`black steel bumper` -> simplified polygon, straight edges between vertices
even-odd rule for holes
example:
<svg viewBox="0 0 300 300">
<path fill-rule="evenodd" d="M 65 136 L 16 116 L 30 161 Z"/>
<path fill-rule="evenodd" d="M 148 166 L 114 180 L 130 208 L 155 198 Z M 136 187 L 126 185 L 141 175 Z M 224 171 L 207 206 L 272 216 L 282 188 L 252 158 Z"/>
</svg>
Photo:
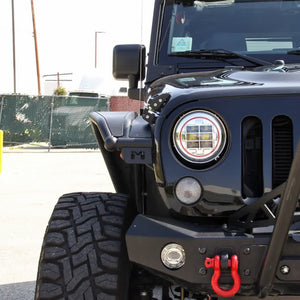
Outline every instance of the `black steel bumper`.
<svg viewBox="0 0 300 300">
<path fill-rule="evenodd" d="M 136 263 L 178 283 L 182 283 L 186 286 L 192 286 L 200 291 L 212 292 L 210 284 L 213 270 L 205 268 L 204 262 L 207 257 L 213 257 L 225 252 L 230 255 L 236 254 L 239 259 L 239 266 L 238 270 L 241 280 L 241 286 L 238 295 L 257 295 L 254 297 L 281 296 L 286 295 L 284 299 L 288 299 L 287 295 L 293 296 L 300 300 L 300 227 L 298 232 L 290 229 L 300 192 L 300 144 L 299 144 L 285 189 L 282 196 L 273 232 L 261 231 L 256 231 L 252 234 L 236 233 L 216 225 L 202 225 L 168 219 L 164 219 L 138 215 L 127 232 L 126 238 L 129 260 Z M 185 249 L 186 261 L 184 266 L 177 270 L 171 270 L 165 267 L 160 259 L 162 248 L 170 243 L 178 243 Z M 224 271 L 219 281 L 221 285 L 230 286 L 232 282 L 231 273 Z M 282 266 L 288 266 L 288 272 L 282 272 Z"/>
<path fill-rule="evenodd" d="M 204 263 L 206 257 L 211 257 L 226 251 L 230 255 L 237 254 L 240 258 L 239 263 L 239 267 L 241 271 L 249 269 L 251 274 L 244 275 L 240 272 L 242 281 L 246 284 L 252 284 L 256 281 L 266 253 L 269 239 L 266 235 L 256 236 L 245 234 L 232 234 L 224 232 L 221 227 L 209 226 L 194 226 L 186 223 L 178 222 L 171 220 L 161 220 L 140 215 L 138 215 L 126 235 L 127 247 L 130 260 L 136 263 L 178 280 L 195 284 L 210 284 L 212 271 L 203 272 L 205 268 Z M 179 244 L 184 248 L 186 256 L 186 263 L 180 270 L 169 270 L 163 264 L 160 257 L 162 248 L 170 243 L 175 243 Z M 229 283 L 228 278 L 223 278 L 225 282 Z"/>
</svg>

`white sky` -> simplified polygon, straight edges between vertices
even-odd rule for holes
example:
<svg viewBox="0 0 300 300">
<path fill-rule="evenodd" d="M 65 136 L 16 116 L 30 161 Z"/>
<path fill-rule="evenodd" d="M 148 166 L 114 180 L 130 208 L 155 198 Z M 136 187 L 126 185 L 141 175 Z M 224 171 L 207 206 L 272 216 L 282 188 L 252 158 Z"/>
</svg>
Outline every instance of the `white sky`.
<svg viewBox="0 0 300 300">
<path fill-rule="evenodd" d="M 66 87 L 74 90 L 77 86 L 79 77 L 90 70 L 94 70 L 95 60 L 95 31 L 104 31 L 104 34 L 98 34 L 98 70 L 108 78 L 112 78 L 111 71 L 113 46 L 117 44 L 136 43 L 141 43 L 141 20 L 143 20 L 143 42 L 148 47 L 149 42 L 154 0 L 42 0 L 34 0 L 39 56 L 42 92 L 44 85 L 43 75 L 57 73 L 73 73 L 73 82 Z M 31 0 L 14 0 L 15 12 L 15 24 L 17 93 L 28 94 L 37 94 L 37 81 L 31 9 Z M 13 93 L 13 65 L 12 42 L 12 17 L 11 0 L 0 0 L 0 38 L 1 42 L 0 53 L 0 93 Z M 142 6 L 144 15 L 141 16 Z"/>
</svg>

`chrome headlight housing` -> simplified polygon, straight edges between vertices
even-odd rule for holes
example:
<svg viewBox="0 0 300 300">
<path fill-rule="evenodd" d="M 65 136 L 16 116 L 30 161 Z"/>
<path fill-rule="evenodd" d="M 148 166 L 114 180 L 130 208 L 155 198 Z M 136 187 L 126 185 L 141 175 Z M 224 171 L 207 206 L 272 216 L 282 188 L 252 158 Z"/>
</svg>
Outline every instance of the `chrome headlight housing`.
<svg viewBox="0 0 300 300">
<path fill-rule="evenodd" d="M 224 124 L 219 117 L 209 111 L 201 110 L 194 110 L 196 111 L 191 111 L 181 117 L 177 122 L 173 130 L 173 142 L 176 150 L 183 159 L 191 163 L 202 164 L 209 163 L 219 158 L 225 147 L 227 140 L 226 130 Z"/>
</svg>

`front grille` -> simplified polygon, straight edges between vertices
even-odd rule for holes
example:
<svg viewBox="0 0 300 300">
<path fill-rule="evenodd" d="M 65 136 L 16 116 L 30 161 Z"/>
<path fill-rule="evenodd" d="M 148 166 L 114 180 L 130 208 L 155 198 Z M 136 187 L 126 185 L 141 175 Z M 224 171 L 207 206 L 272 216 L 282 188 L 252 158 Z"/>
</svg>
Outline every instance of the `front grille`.
<svg viewBox="0 0 300 300">
<path fill-rule="evenodd" d="M 264 186 L 263 185 L 263 151 L 262 144 L 263 146 L 262 131 L 262 123 L 260 119 L 256 117 L 248 117 L 243 120 L 242 125 L 242 194 L 243 198 L 254 197 L 260 197 L 263 193 Z"/>
<path fill-rule="evenodd" d="M 263 169 L 263 147 L 264 143 L 268 143 L 268 140 L 263 138 L 263 126 L 269 126 L 269 124 L 262 124 L 262 122 L 259 118 L 252 116 L 244 119 L 242 123 L 242 198 L 250 198 L 261 197 L 264 192 Z M 273 189 L 287 180 L 293 159 L 293 124 L 291 118 L 281 115 L 274 118 L 271 125 L 272 129 L 272 187 Z"/>
<path fill-rule="evenodd" d="M 273 119 L 272 126 L 272 187 L 274 188 L 278 186 L 287 180 L 292 162 L 293 158 L 293 126 L 292 122 L 290 118 L 286 116 L 278 116 Z"/>
</svg>

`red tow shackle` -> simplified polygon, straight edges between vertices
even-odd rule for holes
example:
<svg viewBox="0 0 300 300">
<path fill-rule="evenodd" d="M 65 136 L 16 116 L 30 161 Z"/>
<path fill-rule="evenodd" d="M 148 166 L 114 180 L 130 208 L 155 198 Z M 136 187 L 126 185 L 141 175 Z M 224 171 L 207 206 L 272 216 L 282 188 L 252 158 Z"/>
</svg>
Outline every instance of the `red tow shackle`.
<svg viewBox="0 0 300 300">
<path fill-rule="evenodd" d="M 213 258 L 206 258 L 205 261 L 205 267 L 208 268 L 212 268 L 214 269 L 214 273 L 211 280 L 211 285 L 216 294 L 222 297 L 231 297 L 233 296 L 239 291 L 241 283 L 240 277 L 238 273 L 238 257 L 237 255 L 233 255 L 228 261 L 228 266 L 231 267 L 231 274 L 234 281 L 232 288 L 228 290 L 224 290 L 219 287 L 218 281 L 221 274 L 221 260 L 219 255 L 217 255 Z"/>
</svg>

